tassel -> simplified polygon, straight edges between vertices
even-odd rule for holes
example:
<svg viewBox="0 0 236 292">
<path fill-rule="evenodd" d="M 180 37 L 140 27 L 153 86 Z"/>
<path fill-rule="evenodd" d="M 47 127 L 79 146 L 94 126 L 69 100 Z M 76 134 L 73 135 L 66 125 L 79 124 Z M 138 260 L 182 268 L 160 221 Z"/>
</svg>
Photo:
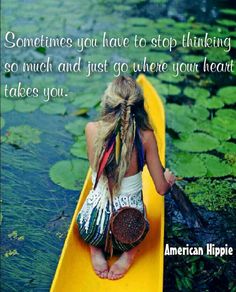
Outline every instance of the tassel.
<svg viewBox="0 0 236 292">
<path fill-rule="evenodd" d="M 120 161 L 121 153 L 121 144 L 120 133 L 119 130 L 116 136 L 115 148 L 115 152 L 116 164 L 118 165 Z"/>
<path fill-rule="evenodd" d="M 95 181 L 94 188 L 95 189 L 101 176 L 103 172 L 110 155 L 114 147 L 115 143 L 115 136 L 113 133 L 102 155 L 102 157 L 99 163 L 99 166 L 97 174 Z"/>
<path fill-rule="evenodd" d="M 105 249 L 105 252 L 109 254 L 110 258 L 113 256 L 113 251 L 112 236 L 111 227 L 109 222 L 109 224 L 108 229 L 106 237 L 105 246 L 104 251 Z"/>
</svg>

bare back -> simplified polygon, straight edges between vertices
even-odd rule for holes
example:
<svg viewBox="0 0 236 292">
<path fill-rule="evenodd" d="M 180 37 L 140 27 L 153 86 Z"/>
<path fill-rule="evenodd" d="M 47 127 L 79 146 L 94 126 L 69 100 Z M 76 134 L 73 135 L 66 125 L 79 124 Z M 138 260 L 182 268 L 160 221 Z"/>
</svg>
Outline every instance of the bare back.
<svg viewBox="0 0 236 292">
<path fill-rule="evenodd" d="M 161 195 L 170 187 L 166 180 L 164 176 L 162 166 L 159 157 L 157 145 L 155 137 L 153 131 L 149 130 L 145 131 L 141 130 L 141 139 L 143 144 L 145 156 L 145 162 L 148 168 L 157 190 Z M 87 147 L 87 153 L 90 165 L 93 165 L 94 153 L 94 138 L 97 134 L 99 125 L 99 122 L 89 122 L 86 127 L 85 131 L 86 135 Z M 130 164 L 128 169 L 125 174 L 125 176 L 132 176 L 138 172 L 138 165 L 137 152 L 136 147 L 134 147 L 131 158 Z"/>
</svg>

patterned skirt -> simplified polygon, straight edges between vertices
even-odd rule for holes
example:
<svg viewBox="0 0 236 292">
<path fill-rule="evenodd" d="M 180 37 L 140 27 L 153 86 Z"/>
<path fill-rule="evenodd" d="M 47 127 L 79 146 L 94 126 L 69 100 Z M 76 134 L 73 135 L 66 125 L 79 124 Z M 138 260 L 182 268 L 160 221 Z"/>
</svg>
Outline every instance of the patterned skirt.
<svg viewBox="0 0 236 292">
<path fill-rule="evenodd" d="M 83 240 L 89 244 L 101 248 L 105 248 L 106 237 L 108 233 L 109 223 L 111 215 L 111 202 L 109 198 L 107 183 L 100 182 L 95 190 L 91 190 L 77 217 L 77 221 L 79 233 Z M 149 223 L 147 219 L 143 201 L 142 189 L 139 188 L 143 186 L 140 183 L 141 173 L 123 179 L 120 192 L 113 200 L 113 206 L 115 211 L 119 210 L 119 208 L 127 206 L 136 208 L 142 212 L 146 220 L 146 229 L 141 239 L 132 244 L 124 244 L 112 237 L 112 241 L 114 252 L 122 252 L 130 250 L 141 242 L 145 237 L 149 229 Z"/>
</svg>

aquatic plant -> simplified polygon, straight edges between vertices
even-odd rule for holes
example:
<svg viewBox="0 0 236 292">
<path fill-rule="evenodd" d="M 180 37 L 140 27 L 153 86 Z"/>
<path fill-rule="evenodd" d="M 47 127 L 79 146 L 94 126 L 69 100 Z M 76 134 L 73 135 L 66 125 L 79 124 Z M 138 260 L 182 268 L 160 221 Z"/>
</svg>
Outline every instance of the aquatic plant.
<svg viewBox="0 0 236 292">
<path fill-rule="evenodd" d="M 52 181 L 57 184 L 66 189 L 71 190 L 80 190 L 83 184 L 88 167 L 88 163 L 87 160 L 79 159 L 73 159 L 71 160 L 65 160 L 59 161 L 51 167 L 50 172 L 49 170 L 49 175 Z"/>
<path fill-rule="evenodd" d="M 20 126 L 12 127 L 8 128 L 8 129 L 4 137 L 5 137 L 4 142 L 5 142 L 12 145 L 20 147 L 23 147 L 28 144 L 32 143 L 36 144 L 41 142 L 40 136 L 41 132 L 39 129 L 31 127 L 32 126 L 26 125 L 22 125 Z"/>
</svg>

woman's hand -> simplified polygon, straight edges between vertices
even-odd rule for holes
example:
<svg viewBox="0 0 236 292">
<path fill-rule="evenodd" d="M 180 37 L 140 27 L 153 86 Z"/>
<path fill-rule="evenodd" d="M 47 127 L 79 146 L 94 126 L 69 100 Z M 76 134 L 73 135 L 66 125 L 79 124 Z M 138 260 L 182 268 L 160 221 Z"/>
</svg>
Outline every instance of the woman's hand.
<svg viewBox="0 0 236 292">
<path fill-rule="evenodd" d="M 176 179 L 175 175 L 167 168 L 166 167 L 164 174 L 166 180 L 170 185 L 171 186 L 175 183 Z"/>
</svg>

